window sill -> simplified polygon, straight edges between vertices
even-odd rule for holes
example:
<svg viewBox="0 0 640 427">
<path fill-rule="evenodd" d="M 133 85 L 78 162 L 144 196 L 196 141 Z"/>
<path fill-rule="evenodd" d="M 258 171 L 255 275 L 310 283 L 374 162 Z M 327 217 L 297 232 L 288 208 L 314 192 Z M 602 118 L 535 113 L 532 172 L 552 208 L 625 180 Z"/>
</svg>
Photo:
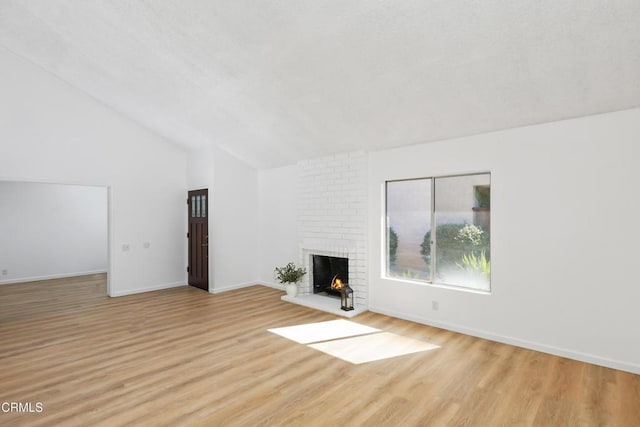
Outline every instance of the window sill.
<svg viewBox="0 0 640 427">
<path fill-rule="evenodd" d="M 465 292 L 482 295 L 492 295 L 490 288 L 489 290 L 474 288 L 458 286 L 446 284 L 427 282 L 408 279 L 393 277 L 383 276 L 382 279 L 401 283 L 432 287 L 450 290 L 460 291 Z"/>
</svg>

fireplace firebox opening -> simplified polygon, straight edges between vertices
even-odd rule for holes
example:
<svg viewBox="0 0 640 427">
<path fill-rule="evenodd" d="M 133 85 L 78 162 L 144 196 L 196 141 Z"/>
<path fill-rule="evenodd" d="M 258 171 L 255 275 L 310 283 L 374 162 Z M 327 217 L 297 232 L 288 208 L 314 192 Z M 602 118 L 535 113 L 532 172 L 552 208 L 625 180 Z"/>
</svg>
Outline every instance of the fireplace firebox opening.
<svg viewBox="0 0 640 427">
<path fill-rule="evenodd" d="M 327 294 L 337 296 L 341 295 L 340 290 L 333 288 L 332 290 L 332 285 L 338 281 L 346 285 L 349 281 L 348 258 L 337 257 L 321 255 L 312 255 L 312 286 L 314 294 Z"/>
</svg>

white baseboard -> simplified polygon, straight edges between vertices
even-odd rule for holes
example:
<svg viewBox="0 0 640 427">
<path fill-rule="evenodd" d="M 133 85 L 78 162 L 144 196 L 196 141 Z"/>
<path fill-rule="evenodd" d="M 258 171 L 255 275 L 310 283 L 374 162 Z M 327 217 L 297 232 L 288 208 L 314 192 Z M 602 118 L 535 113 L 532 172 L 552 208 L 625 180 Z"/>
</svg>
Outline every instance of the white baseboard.
<svg viewBox="0 0 640 427">
<path fill-rule="evenodd" d="M 252 286 L 261 285 L 262 283 L 258 281 L 250 281 L 252 282 L 248 282 L 222 287 L 214 288 L 209 290 L 210 293 L 215 294 L 231 291 Z"/>
<path fill-rule="evenodd" d="M 15 284 L 35 281 L 39 281 L 72 277 L 76 277 L 88 275 L 100 274 L 107 273 L 107 270 L 93 270 L 95 271 L 90 271 L 67 273 L 55 274 L 49 275 L 20 278 L 0 280 L 0 285 L 11 284 Z"/>
<path fill-rule="evenodd" d="M 257 283 L 259 284 L 268 287 L 270 287 L 279 290 L 284 290 L 284 285 L 270 282 L 261 281 Z"/>
<path fill-rule="evenodd" d="M 109 296 L 112 297 L 118 297 L 135 294 L 149 292 L 166 289 L 172 288 L 176 287 L 187 286 L 184 282 L 178 282 L 174 283 L 164 284 L 142 288 L 139 288 L 121 291 L 112 291 Z"/>
<path fill-rule="evenodd" d="M 418 316 L 412 316 L 390 310 L 382 309 L 370 306 L 369 311 L 378 313 L 431 326 L 506 344 L 533 350 L 579 361 L 636 374 L 640 374 L 640 364 L 610 359 L 594 355 L 572 350 L 529 341 L 465 327 L 444 322 L 440 322 Z"/>
</svg>

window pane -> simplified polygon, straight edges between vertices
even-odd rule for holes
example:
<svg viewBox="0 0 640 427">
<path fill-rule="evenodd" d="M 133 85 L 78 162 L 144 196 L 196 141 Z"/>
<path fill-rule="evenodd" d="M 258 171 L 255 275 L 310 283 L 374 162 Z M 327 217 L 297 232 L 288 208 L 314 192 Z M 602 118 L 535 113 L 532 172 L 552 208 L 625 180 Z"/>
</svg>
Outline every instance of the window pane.
<svg viewBox="0 0 640 427">
<path fill-rule="evenodd" d="M 201 215 L 201 196 L 197 195 L 199 196 L 196 196 L 196 217 L 200 217 Z"/>
<path fill-rule="evenodd" d="M 387 204 L 386 271 L 388 277 L 400 277 L 412 280 L 430 281 L 430 257 L 429 248 L 423 249 L 423 240 L 426 233 L 431 229 L 431 179 L 415 179 L 417 180 L 391 181 L 386 183 L 386 198 Z"/>
<path fill-rule="evenodd" d="M 206 217 L 207 205 L 207 197 L 208 196 L 204 195 L 202 197 L 202 216 L 203 218 Z"/>
<path fill-rule="evenodd" d="M 490 224 L 489 220 L 490 198 L 490 174 L 480 174 L 478 175 L 435 178 L 435 221 L 436 225 L 435 246 L 435 273 L 433 282 L 486 290 L 490 290 Z"/>
<path fill-rule="evenodd" d="M 196 198 L 195 196 L 191 196 L 191 217 L 195 217 L 196 215 Z"/>
</svg>

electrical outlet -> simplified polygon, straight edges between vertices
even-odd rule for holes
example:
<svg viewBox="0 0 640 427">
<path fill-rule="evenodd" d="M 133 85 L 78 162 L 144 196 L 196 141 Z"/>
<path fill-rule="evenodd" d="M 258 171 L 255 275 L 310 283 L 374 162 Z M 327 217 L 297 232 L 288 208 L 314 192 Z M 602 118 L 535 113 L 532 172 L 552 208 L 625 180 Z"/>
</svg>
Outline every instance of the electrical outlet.
<svg viewBox="0 0 640 427">
<path fill-rule="evenodd" d="M 8 275 L 8 270 L 4 269 L 2 271 L 2 275 L 4 276 Z"/>
<path fill-rule="evenodd" d="M 439 302 L 434 300 L 432 302 L 432 310 L 434 311 L 438 311 L 439 309 Z"/>
</svg>

